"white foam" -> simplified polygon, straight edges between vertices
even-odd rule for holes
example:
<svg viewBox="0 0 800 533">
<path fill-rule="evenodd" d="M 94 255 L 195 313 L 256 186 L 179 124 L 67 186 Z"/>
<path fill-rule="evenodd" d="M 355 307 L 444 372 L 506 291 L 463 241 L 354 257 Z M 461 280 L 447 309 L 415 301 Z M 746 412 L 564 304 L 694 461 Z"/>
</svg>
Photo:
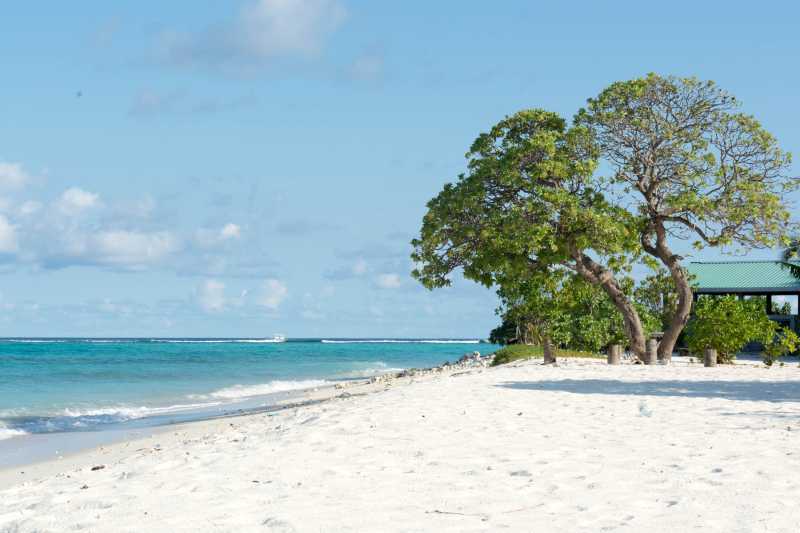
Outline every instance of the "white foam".
<svg viewBox="0 0 800 533">
<path fill-rule="evenodd" d="M 425 339 L 415 340 L 410 340 L 387 339 L 365 340 L 336 340 L 322 339 L 321 343 L 338 344 L 479 344 L 481 340 L 429 340 Z"/>
<path fill-rule="evenodd" d="M 28 434 L 28 433 L 22 430 L 8 428 L 0 424 L 0 440 L 4 440 Z"/>
<path fill-rule="evenodd" d="M 151 339 L 151 342 L 160 343 L 192 344 L 220 344 L 243 343 L 252 343 L 263 344 L 282 343 L 286 341 L 274 339 L 203 339 L 199 340 L 177 339 Z"/>
<path fill-rule="evenodd" d="M 328 385 L 330 382 L 323 380 L 300 380 L 298 381 L 273 381 L 268 383 L 252 385 L 236 385 L 221 389 L 204 396 L 192 396 L 195 397 L 204 397 L 231 400 L 265 395 L 280 392 L 306 389 Z"/>
<path fill-rule="evenodd" d="M 103 408 L 87 409 L 73 409 L 67 408 L 62 411 L 61 416 L 74 418 L 89 417 L 99 417 L 103 416 L 117 418 L 121 420 L 129 420 L 162 414 L 166 414 L 220 405 L 223 402 L 205 402 L 203 403 L 179 404 L 161 407 L 154 407 L 138 406 L 134 407 L 126 406 L 119 406 Z"/>
<path fill-rule="evenodd" d="M 3 339 L 4 342 L 19 343 L 31 344 L 54 343 L 63 343 L 67 342 L 66 340 L 56 339 Z"/>
<path fill-rule="evenodd" d="M 373 362 L 365 363 L 363 368 L 355 368 L 355 369 L 337 374 L 337 377 L 346 378 L 354 378 L 369 377 L 384 374 L 403 371 L 405 368 L 393 367 L 389 367 L 385 362 L 379 361 Z"/>
</svg>

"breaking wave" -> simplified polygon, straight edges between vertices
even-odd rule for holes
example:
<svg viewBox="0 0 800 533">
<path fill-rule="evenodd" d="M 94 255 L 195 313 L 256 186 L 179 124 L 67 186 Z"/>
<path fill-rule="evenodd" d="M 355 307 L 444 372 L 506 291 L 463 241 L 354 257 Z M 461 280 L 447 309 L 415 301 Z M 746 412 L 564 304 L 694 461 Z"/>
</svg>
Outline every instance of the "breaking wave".
<svg viewBox="0 0 800 533">
<path fill-rule="evenodd" d="M 248 385 L 236 385 L 218 390 L 206 395 L 192 396 L 194 398 L 211 398 L 227 400 L 235 400 L 257 396 L 261 396 L 274 393 L 313 388 L 331 384 L 331 382 L 324 380 L 310 380 L 284 381 L 276 380 L 264 384 Z"/>
</svg>

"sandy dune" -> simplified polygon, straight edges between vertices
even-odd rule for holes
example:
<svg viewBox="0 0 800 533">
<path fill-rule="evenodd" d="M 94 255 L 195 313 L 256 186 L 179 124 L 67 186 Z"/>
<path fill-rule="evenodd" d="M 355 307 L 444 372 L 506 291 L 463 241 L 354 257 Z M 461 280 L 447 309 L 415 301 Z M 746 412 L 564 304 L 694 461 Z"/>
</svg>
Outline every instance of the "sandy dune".
<svg viewBox="0 0 800 533">
<path fill-rule="evenodd" d="M 769 368 L 744 366 L 709 368 L 677 364 L 669 367 L 609 366 L 599 362 L 573 360 L 546 367 L 531 363 L 391 384 L 388 390 L 277 413 L 190 424 L 153 437 L 82 454 L 68 463 L 41 465 L 32 470 L 39 477 L 0 491 L 0 531 L 381 531 L 721 531 L 800 531 L 800 368 Z M 5 472 L 4 482 L 30 478 L 32 473 Z"/>
</svg>

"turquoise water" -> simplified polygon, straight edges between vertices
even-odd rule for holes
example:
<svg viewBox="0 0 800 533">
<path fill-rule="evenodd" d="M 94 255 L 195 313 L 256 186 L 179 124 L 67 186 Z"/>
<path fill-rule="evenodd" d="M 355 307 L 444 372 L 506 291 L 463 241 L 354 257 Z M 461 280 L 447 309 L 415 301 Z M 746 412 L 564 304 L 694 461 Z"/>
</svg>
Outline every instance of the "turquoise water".
<svg viewBox="0 0 800 533">
<path fill-rule="evenodd" d="M 244 404 L 267 402 L 278 393 L 323 385 L 332 381 L 359 378 L 406 368 L 434 366 L 476 350 L 485 354 L 494 350 L 494 345 L 460 340 L 341 340 L 306 339 L 275 343 L 251 339 L 0 339 L 0 440 L 25 434 L 82 431 L 116 428 L 128 422 L 179 416 L 185 419 L 210 413 L 233 412 Z"/>
</svg>

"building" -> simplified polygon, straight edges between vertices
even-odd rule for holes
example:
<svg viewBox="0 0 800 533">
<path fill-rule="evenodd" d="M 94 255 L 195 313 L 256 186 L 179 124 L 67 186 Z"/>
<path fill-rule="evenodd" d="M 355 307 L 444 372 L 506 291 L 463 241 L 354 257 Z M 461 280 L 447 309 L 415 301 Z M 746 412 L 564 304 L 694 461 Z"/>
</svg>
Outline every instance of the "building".
<svg viewBox="0 0 800 533">
<path fill-rule="evenodd" d="M 800 298 L 800 277 L 796 277 L 795 273 L 800 274 L 800 264 L 780 261 L 718 261 L 714 262 L 691 262 L 686 269 L 693 277 L 692 281 L 695 301 L 700 295 L 735 295 L 741 298 L 763 297 L 766 311 L 770 318 L 797 332 L 800 325 L 798 318 L 798 305 Z"/>
</svg>

